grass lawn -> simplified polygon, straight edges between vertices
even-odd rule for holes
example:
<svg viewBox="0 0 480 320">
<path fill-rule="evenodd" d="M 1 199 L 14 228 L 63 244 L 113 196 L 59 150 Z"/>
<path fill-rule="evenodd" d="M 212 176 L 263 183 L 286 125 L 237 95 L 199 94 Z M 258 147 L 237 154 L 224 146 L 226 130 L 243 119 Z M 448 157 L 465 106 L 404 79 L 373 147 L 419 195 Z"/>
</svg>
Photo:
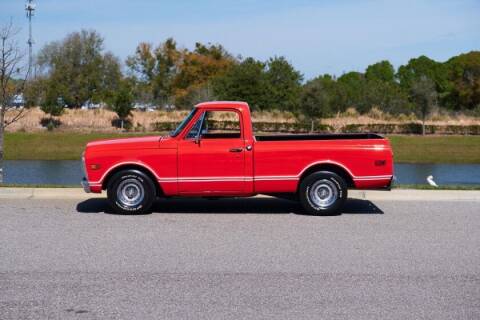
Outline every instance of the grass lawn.
<svg viewBox="0 0 480 320">
<path fill-rule="evenodd" d="M 429 185 L 419 184 L 397 184 L 399 185 L 394 184 L 392 189 L 409 189 L 430 190 L 480 190 L 480 185 L 474 184 L 476 185 L 442 185 L 438 187 L 434 187 Z"/>
<path fill-rule="evenodd" d="M 14 133 L 7 133 L 5 136 L 5 156 L 6 160 L 79 160 L 87 142 L 94 140 L 100 139 L 117 138 L 143 135 L 139 134 L 101 133 L 91 133 L 87 134 L 81 133 L 59 132 L 25 133 L 19 132 Z"/>
<path fill-rule="evenodd" d="M 395 162 L 412 163 L 480 163 L 480 136 L 428 136 L 424 137 L 420 136 L 389 136 L 393 149 Z"/>
<path fill-rule="evenodd" d="M 132 136 L 147 135 L 139 133 L 126 134 L 112 133 L 95 133 L 85 134 L 65 132 L 58 132 L 26 133 L 18 132 L 16 133 L 7 133 L 5 137 L 5 155 L 7 160 L 78 160 L 87 142 L 97 139 L 115 138 Z M 389 136 L 394 152 L 395 162 L 422 163 L 480 163 L 480 136 Z M 156 133 L 148 133 L 151 135 Z"/>
</svg>

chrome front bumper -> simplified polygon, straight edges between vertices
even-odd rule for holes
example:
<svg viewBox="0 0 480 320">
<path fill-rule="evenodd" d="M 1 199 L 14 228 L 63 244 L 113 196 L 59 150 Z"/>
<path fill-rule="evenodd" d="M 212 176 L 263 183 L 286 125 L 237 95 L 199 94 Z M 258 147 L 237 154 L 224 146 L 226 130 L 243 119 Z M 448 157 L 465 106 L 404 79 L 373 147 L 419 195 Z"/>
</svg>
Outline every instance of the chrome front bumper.
<svg viewBox="0 0 480 320">
<path fill-rule="evenodd" d="M 85 159 L 85 150 L 82 154 L 81 158 L 82 162 L 82 169 L 85 176 L 83 178 L 81 182 L 81 185 L 86 193 L 90 193 L 91 191 L 90 186 L 86 177 L 87 177 L 87 173 Z"/>
<path fill-rule="evenodd" d="M 81 185 L 86 193 L 90 193 L 91 191 L 90 186 L 86 178 L 84 177 L 81 182 Z"/>
</svg>

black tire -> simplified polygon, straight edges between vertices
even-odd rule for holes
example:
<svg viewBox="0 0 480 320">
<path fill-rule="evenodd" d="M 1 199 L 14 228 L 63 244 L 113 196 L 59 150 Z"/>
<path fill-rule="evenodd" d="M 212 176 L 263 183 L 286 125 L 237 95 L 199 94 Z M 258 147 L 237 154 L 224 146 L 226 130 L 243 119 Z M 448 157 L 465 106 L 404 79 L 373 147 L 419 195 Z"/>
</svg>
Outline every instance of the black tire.
<svg viewBox="0 0 480 320">
<path fill-rule="evenodd" d="M 124 170 L 115 174 L 109 181 L 107 188 L 107 195 L 109 203 L 112 208 L 116 213 L 129 215 L 150 213 L 149 211 L 156 197 L 155 187 L 151 179 L 144 173 L 138 170 Z"/>
<path fill-rule="evenodd" d="M 302 180 L 299 187 L 299 195 L 300 203 L 308 214 L 317 215 L 335 215 L 340 214 L 340 211 L 347 198 L 347 185 L 344 179 L 340 176 L 332 172 L 326 171 L 319 171 L 309 175 Z"/>
</svg>

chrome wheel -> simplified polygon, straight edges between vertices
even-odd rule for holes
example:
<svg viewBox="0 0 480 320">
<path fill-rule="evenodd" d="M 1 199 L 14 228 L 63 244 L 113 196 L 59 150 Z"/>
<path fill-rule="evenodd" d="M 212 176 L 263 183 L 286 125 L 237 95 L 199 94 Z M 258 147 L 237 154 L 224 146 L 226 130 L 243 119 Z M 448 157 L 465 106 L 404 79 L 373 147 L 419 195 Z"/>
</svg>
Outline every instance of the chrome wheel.
<svg viewBox="0 0 480 320">
<path fill-rule="evenodd" d="M 337 200 L 339 195 L 338 190 L 335 184 L 329 180 L 323 179 L 317 181 L 309 188 L 308 195 L 309 199 L 312 203 L 316 207 L 324 209 L 330 207 Z"/>
<path fill-rule="evenodd" d="M 117 198 L 120 203 L 124 206 L 129 207 L 135 207 L 142 203 L 144 199 L 145 195 L 145 191 L 143 186 L 138 180 L 134 179 L 127 179 L 122 181 L 121 181 L 117 188 Z"/>
</svg>

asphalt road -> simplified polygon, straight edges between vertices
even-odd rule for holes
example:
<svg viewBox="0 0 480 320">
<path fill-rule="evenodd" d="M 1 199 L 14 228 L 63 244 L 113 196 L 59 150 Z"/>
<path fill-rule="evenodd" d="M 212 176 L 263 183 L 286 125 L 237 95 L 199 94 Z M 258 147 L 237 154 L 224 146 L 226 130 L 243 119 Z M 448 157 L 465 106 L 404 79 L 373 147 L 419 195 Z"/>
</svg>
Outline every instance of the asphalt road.
<svg viewBox="0 0 480 320">
<path fill-rule="evenodd" d="M 331 217 L 316 217 L 294 214 L 300 208 L 294 203 L 269 198 L 227 200 L 165 200 L 158 203 L 153 214 L 140 216 L 120 216 L 109 213 L 105 200 L 0 200 L 0 319 L 304 319 L 480 319 L 480 201 L 474 201 L 383 201 L 349 200 L 343 215 Z"/>
</svg>

